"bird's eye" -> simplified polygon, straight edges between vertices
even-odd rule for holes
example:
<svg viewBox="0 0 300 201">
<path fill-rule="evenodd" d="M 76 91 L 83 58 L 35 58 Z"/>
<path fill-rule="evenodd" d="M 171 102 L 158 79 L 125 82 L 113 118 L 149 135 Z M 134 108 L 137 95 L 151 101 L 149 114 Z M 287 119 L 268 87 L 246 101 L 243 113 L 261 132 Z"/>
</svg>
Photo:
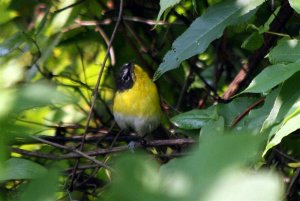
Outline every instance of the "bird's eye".
<svg viewBox="0 0 300 201">
<path fill-rule="evenodd" d="M 122 78 L 123 81 L 129 81 L 130 79 L 130 77 L 128 73 L 127 73 L 123 75 Z"/>
<path fill-rule="evenodd" d="M 129 81 L 130 79 L 130 70 L 127 68 L 125 68 L 123 72 L 121 77 L 123 81 Z"/>
</svg>

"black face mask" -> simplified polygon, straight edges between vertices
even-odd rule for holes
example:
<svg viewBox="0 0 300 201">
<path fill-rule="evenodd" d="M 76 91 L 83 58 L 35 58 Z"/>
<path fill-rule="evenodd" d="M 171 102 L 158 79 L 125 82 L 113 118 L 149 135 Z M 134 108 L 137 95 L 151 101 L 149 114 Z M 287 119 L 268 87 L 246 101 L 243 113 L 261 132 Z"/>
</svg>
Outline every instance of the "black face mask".
<svg viewBox="0 0 300 201">
<path fill-rule="evenodd" d="M 123 91 L 132 88 L 132 87 L 134 83 L 133 81 L 134 77 L 134 64 L 132 63 L 127 63 L 123 65 L 117 79 L 117 90 L 119 91 Z"/>
</svg>

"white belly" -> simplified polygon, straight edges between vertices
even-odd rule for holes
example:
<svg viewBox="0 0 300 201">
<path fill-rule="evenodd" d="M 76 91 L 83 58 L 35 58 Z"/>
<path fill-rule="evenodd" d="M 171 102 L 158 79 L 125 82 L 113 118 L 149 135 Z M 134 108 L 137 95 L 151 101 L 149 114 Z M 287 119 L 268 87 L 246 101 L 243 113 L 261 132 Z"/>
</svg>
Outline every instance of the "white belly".
<svg viewBox="0 0 300 201">
<path fill-rule="evenodd" d="M 151 117 L 145 118 L 133 116 L 124 115 L 119 113 L 114 112 L 114 116 L 115 120 L 120 128 L 123 129 L 125 129 L 132 128 L 138 135 L 143 136 L 149 133 L 150 133 L 159 126 L 160 122 L 160 118 L 159 116 L 155 117 Z"/>
</svg>

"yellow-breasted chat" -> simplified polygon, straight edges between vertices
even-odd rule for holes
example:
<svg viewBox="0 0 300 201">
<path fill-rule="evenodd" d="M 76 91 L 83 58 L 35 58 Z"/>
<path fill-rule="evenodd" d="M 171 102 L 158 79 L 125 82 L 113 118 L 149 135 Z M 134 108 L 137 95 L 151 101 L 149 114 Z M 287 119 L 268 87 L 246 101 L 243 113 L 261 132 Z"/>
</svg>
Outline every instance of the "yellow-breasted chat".
<svg viewBox="0 0 300 201">
<path fill-rule="evenodd" d="M 132 128 L 138 135 L 142 137 L 151 132 L 159 126 L 161 121 L 162 116 L 162 112 L 160 104 L 160 100 L 158 92 L 156 86 L 145 71 L 141 67 L 136 64 L 132 63 L 127 63 L 123 65 L 117 78 L 117 90 L 114 98 L 113 109 L 113 113 L 115 120 L 120 128 L 123 130 Z"/>
</svg>

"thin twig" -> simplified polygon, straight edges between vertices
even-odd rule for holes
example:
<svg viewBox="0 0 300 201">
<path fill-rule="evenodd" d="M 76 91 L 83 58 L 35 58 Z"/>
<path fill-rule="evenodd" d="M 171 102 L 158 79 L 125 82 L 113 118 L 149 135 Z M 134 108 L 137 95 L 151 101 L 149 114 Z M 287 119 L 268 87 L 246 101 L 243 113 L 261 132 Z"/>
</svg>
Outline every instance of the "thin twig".
<svg viewBox="0 0 300 201">
<path fill-rule="evenodd" d="M 55 14 L 63 11 L 70 8 L 80 4 L 84 2 L 85 2 L 85 0 L 81 0 L 79 1 L 78 1 L 74 3 L 60 9 L 54 11 L 53 14 Z"/>
<path fill-rule="evenodd" d="M 94 98 L 93 98 L 89 114 L 87 120 L 86 126 L 85 127 L 85 131 L 82 140 L 80 144 L 79 151 L 82 151 L 84 146 L 85 138 L 87 134 L 89 126 L 92 116 L 94 108 L 96 103 L 98 92 L 99 87 L 100 85 L 100 81 L 102 77 L 104 70 L 105 65 L 108 58 L 111 46 L 115 36 L 117 30 L 121 21 L 123 9 L 123 0 L 121 0 L 120 3 L 120 5 L 118 19 L 115 26 L 108 45 L 107 49 L 98 77 L 93 93 Z M 78 159 L 75 164 L 74 169 L 72 173 L 72 175 L 70 189 L 72 189 L 75 177 L 79 163 L 79 159 Z"/>
</svg>

